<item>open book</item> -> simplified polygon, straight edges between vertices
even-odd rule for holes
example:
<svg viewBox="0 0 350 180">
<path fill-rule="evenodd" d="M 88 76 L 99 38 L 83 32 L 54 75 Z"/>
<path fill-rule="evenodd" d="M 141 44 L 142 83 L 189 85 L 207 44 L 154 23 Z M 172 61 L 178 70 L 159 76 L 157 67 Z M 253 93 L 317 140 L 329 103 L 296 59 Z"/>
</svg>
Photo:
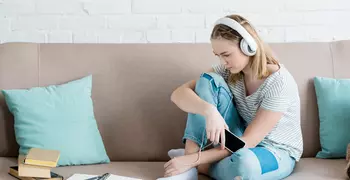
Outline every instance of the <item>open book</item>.
<svg viewBox="0 0 350 180">
<path fill-rule="evenodd" d="M 96 177 L 99 175 L 95 175 L 81 174 L 75 174 L 73 175 L 66 180 L 85 180 L 91 178 Z M 123 176 L 116 175 L 110 174 L 110 176 L 106 179 L 103 180 L 143 180 L 141 179 L 135 178 Z"/>
</svg>

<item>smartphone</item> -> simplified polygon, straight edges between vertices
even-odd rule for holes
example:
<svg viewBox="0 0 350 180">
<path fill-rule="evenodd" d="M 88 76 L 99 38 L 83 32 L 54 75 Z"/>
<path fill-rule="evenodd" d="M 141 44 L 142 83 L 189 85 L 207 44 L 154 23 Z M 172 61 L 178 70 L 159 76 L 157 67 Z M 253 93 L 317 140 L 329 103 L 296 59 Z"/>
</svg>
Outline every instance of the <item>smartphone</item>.
<svg viewBox="0 0 350 180">
<path fill-rule="evenodd" d="M 246 143 L 240 138 L 239 137 L 235 135 L 231 132 L 225 129 L 225 148 L 231 152 L 232 153 L 233 153 L 240 149 L 244 147 Z M 219 144 L 221 144 L 221 137 L 220 135 Z"/>
</svg>

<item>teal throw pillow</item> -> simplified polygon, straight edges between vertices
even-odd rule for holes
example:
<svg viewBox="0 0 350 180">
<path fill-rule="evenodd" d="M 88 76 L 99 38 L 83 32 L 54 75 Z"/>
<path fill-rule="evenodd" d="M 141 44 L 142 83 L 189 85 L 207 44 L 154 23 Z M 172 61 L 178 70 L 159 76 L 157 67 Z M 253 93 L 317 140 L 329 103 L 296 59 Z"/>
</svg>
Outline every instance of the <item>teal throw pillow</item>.
<svg viewBox="0 0 350 180">
<path fill-rule="evenodd" d="M 346 152 L 347 146 L 350 141 L 350 135 L 349 131 L 350 127 L 350 79 L 338 79 L 322 77 L 315 77 L 314 82 L 317 100 L 320 124 L 320 128 L 319 131 L 320 135 L 321 151 L 318 152 L 316 156 L 318 158 L 343 158 L 346 156 Z"/>
<path fill-rule="evenodd" d="M 16 140 L 20 147 L 19 154 L 27 154 L 28 150 L 33 147 L 58 150 L 60 151 L 60 158 L 57 165 L 60 166 L 110 163 L 110 159 L 107 155 L 94 115 L 93 104 L 91 97 L 92 83 L 92 75 L 60 85 L 52 85 L 45 87 L 35 87 L 28 89 L 2 90 L 7 105 L 10 111 L 14 115 L 15 121 L 14 125 Z"/>
</svg>

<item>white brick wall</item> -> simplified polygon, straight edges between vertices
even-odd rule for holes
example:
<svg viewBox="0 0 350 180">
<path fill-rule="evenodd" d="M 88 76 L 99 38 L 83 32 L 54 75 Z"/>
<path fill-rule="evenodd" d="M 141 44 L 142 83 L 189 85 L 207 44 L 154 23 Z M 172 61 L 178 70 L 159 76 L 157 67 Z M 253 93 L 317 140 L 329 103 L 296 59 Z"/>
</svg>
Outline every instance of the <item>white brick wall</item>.
<svg viewBox="0 0 350 180">
<path fill-rule="evenodd" d="M 0 0 L 0 43 L 9 42 L 35 42 L 58 43 L 183 43 L 188 42 L 193 43 L 209 42 L 209 37 L 213 22 L 218 18 L 231 13 L 237 13 L 243 15 L 251 21 L 265 41 L 270 42 L 326 41 L 350 39 L 350 0 L 244 0 L 134 0 Z"/>
</svg>

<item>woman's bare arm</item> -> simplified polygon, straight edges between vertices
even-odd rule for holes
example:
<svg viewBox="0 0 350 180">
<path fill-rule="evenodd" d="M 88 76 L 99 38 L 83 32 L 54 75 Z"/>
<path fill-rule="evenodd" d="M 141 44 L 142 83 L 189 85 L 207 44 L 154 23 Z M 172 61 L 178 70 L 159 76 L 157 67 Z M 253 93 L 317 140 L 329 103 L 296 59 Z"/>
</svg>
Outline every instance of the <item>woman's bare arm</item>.
<svg viewBox="0 0 350 180">
<path fill-rule="evenodd" d="M 253 148 L 261 142 L 268 133 L 272 131 L 273 128 L 278 122 L 281 118 L 283 113 L 279 112 L 276 112 L 260 108 L 257 113 L 256 116 L 253 121 L 249 124 L 244 133 L 242 137 L 241 137 L 246 143 L 247 148 Z"/>
<path fill-rule="evenodd" d="M 173 102 L 182 110 L 189 113 L 199 114 L 205 116 L 207 116 L 210 111 L 215 107 L 211 104 L 201 99 L 195 92 L 196 80 L 192 80 L 184 84 L 179 87 L 172 93 L 171 97 L 171 101 Z M 209 72 L 213 72 L 213 69 L 210 69 Z"/>
</svg>

